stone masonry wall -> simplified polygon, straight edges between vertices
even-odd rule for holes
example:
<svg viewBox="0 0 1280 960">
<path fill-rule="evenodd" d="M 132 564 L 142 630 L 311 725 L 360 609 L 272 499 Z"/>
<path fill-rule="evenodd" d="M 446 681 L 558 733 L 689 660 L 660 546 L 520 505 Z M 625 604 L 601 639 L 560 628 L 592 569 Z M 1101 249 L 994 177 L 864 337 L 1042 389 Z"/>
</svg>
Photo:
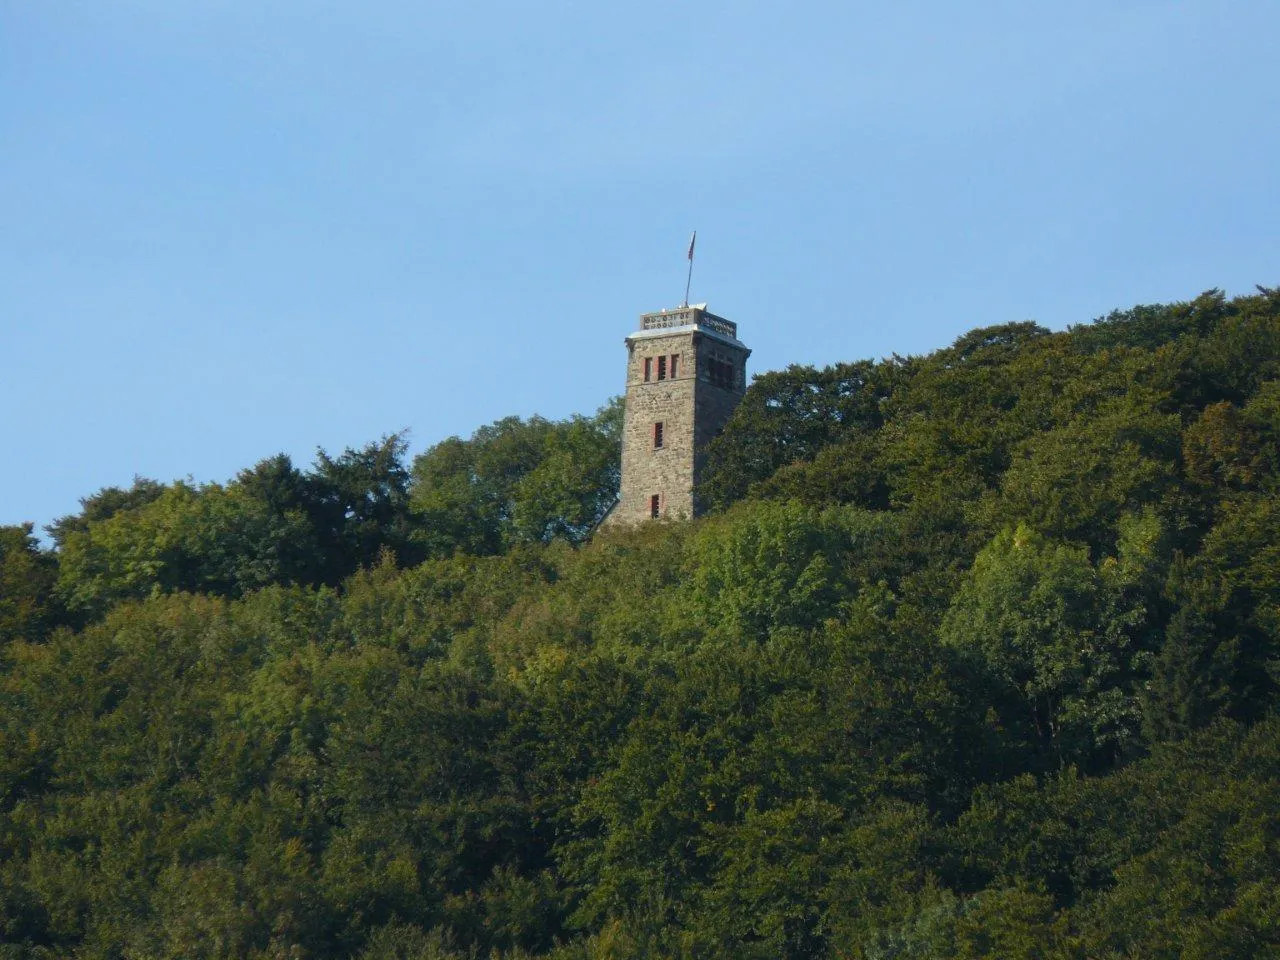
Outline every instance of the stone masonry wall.
<svg viewBox="0 0 1280 960">
<path fill-rule="evenodd" d="M 649 521 L 652 495 L 659 494 L 661 518 L 688 519 L 701 511 L 692 494 L 703 468 L 706 446 L 720 432 L 745 392 L 745 362 L 748 351 L 696 330 L 664 335 L 633 336 L 627 340 L 629 351 L 623 432 L 620 501 L 606 520 L 609 525 Z M 734 373 L 732 386 L 713 384 L 709 375 L 709 361 L 713 358 L 731 363 Z M 677 377 L 657 381 L 657 357 L 678 355 Z M 664 443 L 662 449 L 654 449 L 654 423 L 663 422 Z M 652 359 L 652 380 L 644 382 L 644 358 Z"/>
<path fill-rule="evenodd" d="M 620 502 L 609 519 L 632 523 L 650 519 L 650 496 L 659 494 L 662 518 L 681 519 L 693 516 L 694 387 L 692 335 L 688 332 L 669 336 L 639 338 L 629 341 L 626 398 L 623 429 Z M 678 355 L 677 376 L 657 381 L 657 357 Z M 653 429 L 656 422 L 664 423 L 664 443 L 662 449 L 653 449 Z M 650 358 L 653 366 L 652 379 L 646 383 L 643 378 L 644 358 Z"/>
<path fill-rule="evenodd" d="M 746 376 L 745 365 L 748 352 L 705 338 L 699 346 L 701 353 L 715 352 L 716 356 L 729 358 L 734 368 L 734 385 L 728 389 L 715 385 L 704 374 L 700 374 L 695 391 L 694 483 L 695 490 L 694 515 L 702 513 L 705 506 L 696 499 L 696 486 L 703 476 L 708 446 L 720 433 L 742 399 L 745 392 Z M 699 371 L 706 370 L 706 363 L 699 363 Z"/>
</svg>

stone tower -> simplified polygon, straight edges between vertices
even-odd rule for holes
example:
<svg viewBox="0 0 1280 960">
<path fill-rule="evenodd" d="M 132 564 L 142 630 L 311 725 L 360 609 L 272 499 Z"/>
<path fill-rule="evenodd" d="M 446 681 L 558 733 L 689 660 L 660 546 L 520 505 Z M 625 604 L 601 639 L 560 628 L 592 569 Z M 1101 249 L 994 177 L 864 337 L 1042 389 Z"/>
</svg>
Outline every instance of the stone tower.
<svg viewBox="0 0 1280 960">
<path fill-rule="evenodd" d="M 702 507 L 694 493 L 703 471 L 707 445 L 721 430 L 744 395 L 746 383 L 745 363 L 751 352 L 737 337 L 737 324 L 712 314 L 701 304 L 641 315 L 639 331 L 625 338 L 628 354 L 622 451 L 620 498 L 605 520 L 609 524 L 634 524 L 660 518 L 683 519 L 699 515 Z"/>
</svg>

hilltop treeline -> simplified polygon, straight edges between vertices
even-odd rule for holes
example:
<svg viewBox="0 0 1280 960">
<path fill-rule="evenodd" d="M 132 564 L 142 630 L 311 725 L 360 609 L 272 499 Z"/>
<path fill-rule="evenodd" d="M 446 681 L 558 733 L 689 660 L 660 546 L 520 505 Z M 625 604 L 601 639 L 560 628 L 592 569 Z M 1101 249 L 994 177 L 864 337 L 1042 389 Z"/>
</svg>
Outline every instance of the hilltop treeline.
<svg viewBox="0 0 1280 960">
<path fill-rule="evenodd" d="M 560 423 L 507 419 L 406 462 L 399 436 L 300 469 L 278 456 L 221 485 L 150 483 L 100 491 L 50 528 L 55 549 L 43 551 L 25 527 L 0 532 L 0 957 L 630 958 L 651 957 L 1061 958 L 1269 956 L 1280 948 L 1280 291 L 1138 308 L 1057 334 L 1027 323 L 981 329 L 930 355 L 760 375 L 711 455 L 707 519 L 587 536 L 617 489 L 618 408 Z"/>
</svg>

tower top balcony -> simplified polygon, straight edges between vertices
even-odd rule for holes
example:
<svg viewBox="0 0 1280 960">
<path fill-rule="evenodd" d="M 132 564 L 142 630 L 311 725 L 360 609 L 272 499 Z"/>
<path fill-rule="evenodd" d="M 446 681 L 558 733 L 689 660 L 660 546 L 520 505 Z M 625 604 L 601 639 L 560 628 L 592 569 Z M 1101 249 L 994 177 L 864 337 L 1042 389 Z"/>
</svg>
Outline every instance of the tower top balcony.
<svg viewBox="0 0 1280 960">
<path fill-rule="evenodd" d="M 631 340 L 666 335 L 674 332 L 697 331 L 705 332 L 739 347 L 743 345 L 737 340 L 737 324 L 706 310 L 706 303 L 701 303 L 641 314 L 639 331 L 626 339 Z"/>
</svg>

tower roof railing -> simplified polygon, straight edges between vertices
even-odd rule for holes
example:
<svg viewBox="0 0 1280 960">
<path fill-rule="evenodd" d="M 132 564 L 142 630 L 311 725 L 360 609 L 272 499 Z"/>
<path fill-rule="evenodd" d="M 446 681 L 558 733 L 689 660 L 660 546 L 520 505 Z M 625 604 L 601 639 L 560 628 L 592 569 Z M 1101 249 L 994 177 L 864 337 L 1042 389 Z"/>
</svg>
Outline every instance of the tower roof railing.
<svg viewBox="0 0 1280 960">
<path fill-rule="evenodd" d="M 737 327 L 735 323 L 706 311 L 705 305 L 693 305 L 649 313 L 641 316 L 641 331 L 657 330 L 692 325 L 700 326 L 733 339 L 737 340 Z"/>
</svg>

